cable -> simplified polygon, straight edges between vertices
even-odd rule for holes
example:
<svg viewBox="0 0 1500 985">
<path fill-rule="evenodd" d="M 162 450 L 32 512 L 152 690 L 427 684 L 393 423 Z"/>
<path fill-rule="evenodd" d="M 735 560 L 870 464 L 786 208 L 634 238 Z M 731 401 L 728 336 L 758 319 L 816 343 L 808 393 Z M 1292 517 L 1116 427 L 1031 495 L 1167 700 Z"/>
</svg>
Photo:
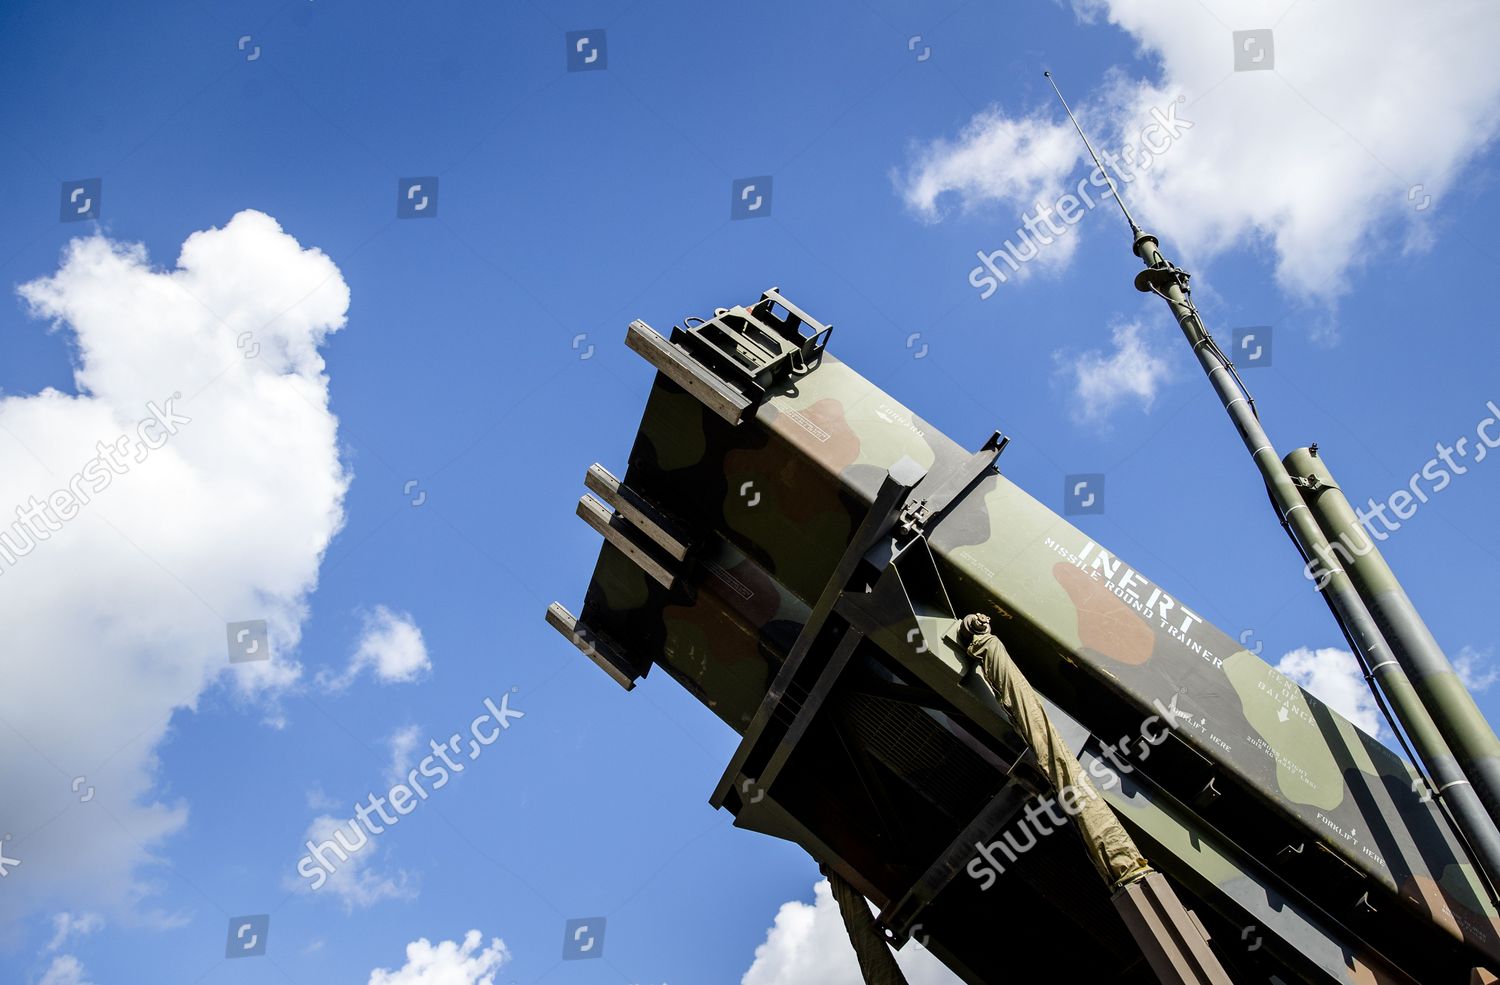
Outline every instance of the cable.
<svg viewBox="0 0 1500 985">
<path fill-rule="evenodd" d="M 1182 287 L 1184 298 L 1181 303 L 1196 320 L 1203 336 L 1202 344 L 1206 345 L 1230 374 L 1245 397 L 1255 419 L 1260 420 L 1255 399 L 1239 375 L 1233 362 L 1223 351 L 1211 334 L 1207 330 L 1201 315 L 1192 302 L 1190 291 Z M 1151 283 L 1150 290 L 1167 302 L 1170 306 L 1177 303 Z"/>
</svg>

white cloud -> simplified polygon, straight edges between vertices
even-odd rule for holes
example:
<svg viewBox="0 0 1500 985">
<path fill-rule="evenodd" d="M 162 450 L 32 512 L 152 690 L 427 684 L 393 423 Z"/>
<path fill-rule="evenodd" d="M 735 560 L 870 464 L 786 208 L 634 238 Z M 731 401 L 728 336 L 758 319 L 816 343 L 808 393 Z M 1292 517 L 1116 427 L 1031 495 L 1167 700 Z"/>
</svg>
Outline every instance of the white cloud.
<svg viewBox="0 0 1500 985">
<path fill-rule="evenodd" d="M 389 739 L 391 762 L 387 774 L 388 779 L 394 784 L 405 781 L 417 760 L 415 754 L 422 736 L 418 725 L 410 725 L 397 730 Z"/>
<path fill-rule="evenodd" d="M 1077 166 L 1081 151 L 1076 135 L 1069 125 L 1059 126 L 1044 116 L 1010 117 L 994 106 L 974 116 L 956 139 L 938 138 L 918 153 L 918 160 L 904 180 L 906 201 L 927 221 L 940 220 L 939 199 L 954 194 L 967 209 L 992 200 L 1032 203 L 1049 194 L 1055 199 L 1060 175 Z"/>
<path fill-rule="evenodd" d="M 407 613 L 394 612 L 383 605 L 377 605 L 373 611 L 365 615 L 361 637 L 356 650 L 344 672 L 338 676 L 320 675 L 319 683 L 336 690 L 346 688 L 364 669 L 371 669 L 381 683 L 407 683 L 416 680 L 430 670 L 431 664 L 421 630 Z"/>
<path fill-rule="evenodd" d="M 1137 403 L 1143 411 L 1149 411 L 1161 386 L 1169 374 L 1167 361 L 1155 354 L 1143 336 L 1145 331 L 1139 323 L 1132 322 L 1112 328 L 1113 351 L 1090 350 L 1075 358 L 1060 352 L 1054 354 L 1063 374 L 1070 381 L 1074 418 L 1082 422 L 1093 423 L 1104 421 L 1121 405 L 1128 402 Z"/>
<path fill-rule="evenodd" d="M 58 955 L 52 962 L 37 985 L 90 985 L 86 978 L 86 971 L 77 958 L 71 955 Z"/>
<path fill-rule="evenodd" d="M 1312 649 L 1303 647 L 1286 654 L 1275 664 L 1277 670 L 1304 688 L 1369 735 L 1380 738 L 1383 730 L 1383 719 L 1357 661 L 1350 651 L 1333 648 Z"/>
<path fill-rule="evenodd" d="M 406 871 L 398 870 L 393 875 L 380 871 L 376 861 L 380 853 L 376 844 L 378 836 L 372 834 L 354 817 L 339 818 L 329 815 L 321 815 L 314 818 L 302 837 L 317 846 L 330 842 L 342 849 L 346 857 L 341 861 L 337 852 L 325 851 L 322 856 L 336 867 L 315 892 L 321 894 L 331 894 L 343 904 L 346 911 L 369 907 L 386 899 L 411 899 L 416 897 L 417 891 Z M 306 879 L 289 879 L 286 884 L 295 891 L 314 893 Z"/>
<path fill-rule="evenodd" d="M 84 913 L 76 915 L 68 912 L 61 912 L 54 915 L 53 920 L 54 936 L 46 947 L 46 951 L 56 951 L 66 944 L 72 938 L 85 936 L 101 929 L 103 925 L 103 919 L 96 913 Z"/>
<path fill-rule="evenodd" d="M 510 957 L 509 951 L 500 939 L 492 938 L 488 946 L 481 948 L 482 936 L 478 930 L 469 930 L 461 944 L 445 940 L 434 946 L 425 937 L 409 943 L 406 948 L 406 964 L 398 970 L 376 969 L 371 972 L 367 985 L 495 985 L 495 974 Z"/>
<path fill-rule="evenodd" d="M 135 433 L 150 401 L 192 419 L 142 460 L 123 455 L 124 474 L 102 467 L 79 485 L 91 500 L 13 563 L 0 563 L 0 624 L 5 627 L 6 680 L 0 691 L 0 730 L 10 754 L 0 760 L 0 830 L 14 833 L 5 854 L 20 859 L 0 896 L 0 926 L 15 926 L 18 915 L 40 908 L 116 907 L 133 918 L 151 918 L 149 868 L 163 840 L 186 823 L 187 804 L 156 793 L 157 750 L 175 712 L 194 709 L 205 689 L 226 678 L 242 701 L 265 700 L 296 681 L 301 670 L 293 655 L 324 550 L 341 524 L 348 476 L 338 458 L 337 421 L 328 409 L 328 381 L 316 346 L 343 324 L 350 296 L 335 264 L 318 250 L 302 248 L 267 215 L 243 211 L 223 227 L 190 235 L 173 270 L 152 270 L 144 248 L 96 236 L 71 242 L 56 273 L 19 288 L 31 311 L 74 344 L 76 396 L 52 390 L 0 398 L 0 524 L 15 537 L 11 509 L 66 486 L 99 454 L 95 445 Z M 266 619 L 273 660 L 229 664 L 226 622 Z"/>
<path fill-rule="evenodd" d="M 822 985 L 862 985 L 863 981 L 855 955 L 827 879 L 815 884 L 813 904 L 793 900 L 781 906 L 763 944 L 757 947 L 753 964 L 741 979 L 741 985 L 800 985 L 814 981 Z M 911 985 L 956 985 L 961 981 L 929 952 L 912 941 L 895 955 Z"/>
<path fill-rule="evenodd" d="M 1500 673 L 1493 665 L 1490 651 L 1480 651 L 1465 645 L 1453 662 L 1455 671 L 1465 686 L 1472 692 L 1482 692 L 1494 684 L 1500 677 Z"/>
<path fill-rule="evenodd" d="M 1348 274 L 1369 254 L 1391 252 L 1393 226 L 1398 247 L 1420 248 L 1431 241 L 1433 208 L 1417 210 L 1428 194 L 1438 208 L 1479 151 L 1494 137 L 1500 116 L 1500 17 L 1482 0 L 1451 0 L 1415 5 L 1394 0 L 1337 0 L 1231 3 L 1226 0 L 1075 0 L 1084 21 L 1104 19 L 1129 35 L 1150 69 L 1114 70 L 1104 91 L 1090 99 L 1075 85 L 1072 94 L 1097 146 L 1110 150 L 1137 143 L 1153 108 L 1168 109 L 1183 95 L 1178 114 L 1194 126 L 1123 188 L 1136 216 L 1161 236 L 1169 254 L 1201 261 L 1232 248 L 1260 241 L 1274 248 L 1279 284 L 1294 296 L 1330 301 L 1348 289 Z M 918 154 L 900 186 L 908 205 L 925 218 L 936 218 L 951 198 L 967 208 L 999 200 L 1021 209 L 1053 196 L 1082 175 L 1083 148 L 1038 78 L 1038 100 L 1029 114 L 987 109 L 955 140 L 938 139 Z M 1233 71 L 1233 31 L 1273 27 L 1274 71 Z M 1124 248 L 1126 231 L 1111 214 L 1101 219 Z M 1440 91 L 1410 83 L 1413 78 L 1451 80 Z"/>
<path fill-rule="evenodd" d="M 308 808 L 317 811 L 325 811 L 337 809 L 341 804 L 326 793 L 320 785 L 316 785 L 305 792 L 305 801 Z"/>
<path fill-rule="evenodd" d="M 918 152 L 918 160 L 906 176 L 896 176 L 908 205 L 926 222 L 940 222 L 942 215 L 938 200 L 955 195 L 967 210 L 994 199 L 1014 204 L 1019 211 L 1013 232 L 1002 233 L 1010 253 L 1019 263 L 1000 268 L 1010 277 L 1024 279 L 1032 273 L 1031 259 L 1042 268 L 1061 268 L 1072 256 L 1077 243 L 1073 224 L 1033 221 L 1028 229 L 1019 212 L 1037 216 L 1041 207 L 1053 208 L 1065 190 L 1063 179 L 1073 168 L 1079 157 L 1076 133 L 1070 128 L 1062 129 L 1041 117 L 1012 118 L 993 107 L 976 115 L 955 140 L 939 139 Z M 986 251 L 1002 246 L 999 234 L 994 243 L 986 244 Z"/>
</svg>

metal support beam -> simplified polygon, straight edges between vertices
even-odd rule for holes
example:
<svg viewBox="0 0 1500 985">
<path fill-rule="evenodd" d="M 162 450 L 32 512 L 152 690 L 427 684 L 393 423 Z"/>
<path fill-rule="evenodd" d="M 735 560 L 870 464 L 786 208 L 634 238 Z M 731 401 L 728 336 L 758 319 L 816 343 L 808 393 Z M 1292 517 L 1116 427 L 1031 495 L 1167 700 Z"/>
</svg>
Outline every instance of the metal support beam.
<svg viewBox="0 0 1500 985">
<path fill-rule="evenodd" d="M 626 339 L 627 346 L 641 355 L 661 372 L 720 417 L 732 424 L 739 425 L 751 403 L 749 399 L 734 390 L 642 320 L 630 322 Z"/>
<path fill-rule="evenodd" d="M 922 912 L 956 876 L 974 855 L 977 845 L 1007 826 L 1031 796 L 1031 792 L 1017 782 L 1006 782 L 990 801 L 935 859 L 905 893 L 880 912 L 878 922 L 889 940 L 898 947 L 905 943 Z"/>
<path fill-rule="evenodd" d="M 689 548 L 686 537 L 680 532 L 677 524 L 623 484 L 603 466 L 596 463 L 585 474 L 585 486 L 647 536 L 671 558 L 678 561 L 685 560 Z"/>
<path fill-rule="evenodd" d="M 576 618 L 558 602 L 553 602 L 547 609 L 546 620 L 591 660 L 627 691 L 635 688 L 635 680 L 645 676 L 650 667 L 639 668 L 607 637 L 592 630 Z"/>
<path fill-rule="evenodd" d="M 676 586 L 677 578 L 651 551 L 648 539 L 629 521 L 588 495 L 580 497 L 576 514 L 603 536 L 606 540 L 643 570 L 651 578 L 669 590 Z"/>
<path fill-rule="evenodd" d="M 1233 985 L 1209 947 L 1207 932 L 1193 914 L 1184 907 L 1163 875 L 1154 873 L 1121 889 L 1112 897 L 1112 901 L 1143 952 L 1153 971 L 1164 985 Z"/>
<path fill-rule="evenodd" d="M 929 473 L 913 492 L 912 500 L 903 511 L 901 521 L 903 530 L 909 533 L 927 529 L 937 521 L 953 505 L 989 470 L 1011 440 L 996 430 L 977 453 L 962 465 L 944 473 Z"/>
<path fill-rule="evenodd" d="M 803 665 L 863 558 L 878 539 L 889 531 L 908 494 L 921 480 L 926 471 L 909 459 L 904 458 L 893 465 L 877 492 L 872 505 L 846 547 L 792 648 L 745 733 L 741 742 L 710 799 L 712 806 L 724 807 L 740 775 L 754 778 L 767 762 L 781 736 L 768 737 L 768 733 L 782 731 L 773 727 L 773 722 L 788 701 L 797 702 L 797 696 L 791 693 L 795 683 L 803 673 Z"/>
</svg>

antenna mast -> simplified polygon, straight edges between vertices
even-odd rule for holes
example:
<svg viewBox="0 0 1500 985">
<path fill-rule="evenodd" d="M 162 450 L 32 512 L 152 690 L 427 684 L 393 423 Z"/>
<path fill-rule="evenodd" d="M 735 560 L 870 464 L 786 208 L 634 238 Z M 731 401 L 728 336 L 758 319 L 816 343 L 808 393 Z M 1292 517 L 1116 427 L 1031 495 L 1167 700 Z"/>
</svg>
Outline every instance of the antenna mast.
<svg viewBox="0 0 1500 985">
<path fill-rule="evenodd" d="M 1248 391 L 1229 360 L 1206 329 L 1190 295 L 1189 274 L 1162 257 L 1156 237 L 1140 229 L 1049 72 L 1044 72 L 1093 160 L 1105 176 L 1133 235 L 1133 251 L 1146 267 L 1135 277 L 1136 290 L 1160 296 L 1168 305 L 1261 474 L 1281 524 L 1288 531 L 1311 572 L 1318 563 L 1323 569 L 1315 583 L 1364 668 L 1365 676 L 1379 699 L 1382 689 L 1430 775 L 1429 786 L 1461 836 L 1493 896 L 1500 877 L 1500 830 L 1484 804 L 1500 802 L 1500 791 L 1491 788 L 1483 770 L 1471 769 L 1466 775 L 1437 724 L 1410 681 L 1402 649 L 1393 651 L 1313 513 L 1308 508 L 1296 483 L 1265 432 Z M 1339 548 L 1347 558 L 1350 553 L 1341 543 Z M 1474 785 L 1482 787 L 1483 802 Z"/>
<path fill-rule="evenodd" d="M 1088 151 L 1096 167 L 1105 177 L 1109 187 L 1134 235 L 1138 237 L 1142 231 L 1132 217 L 1109 172 L 1103 165 L 1088 138 L 1078 122 L 1049 71 L 1044 71 L 1044 75 L 1049 81 L 1057 97 Z"/>
</svg>

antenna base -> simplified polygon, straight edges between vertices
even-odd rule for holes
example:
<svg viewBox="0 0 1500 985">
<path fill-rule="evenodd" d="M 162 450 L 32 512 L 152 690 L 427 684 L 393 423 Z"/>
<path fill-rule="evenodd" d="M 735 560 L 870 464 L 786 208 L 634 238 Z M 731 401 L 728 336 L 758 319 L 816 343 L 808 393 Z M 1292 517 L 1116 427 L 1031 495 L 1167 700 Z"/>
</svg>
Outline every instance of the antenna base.
<svg viewBox="0 0 1500 985">
<path fill-rule="evenodd" d="M 1183 280 L 1188 276 L 1185 272 L 1167 267 L 1148 267 L 1138 273 L 1134 279 L 1134 285 L 1139 292 L 1146 293 L 1165 293 L 1169 286 L 1182 286 Z"/>
</svg>

